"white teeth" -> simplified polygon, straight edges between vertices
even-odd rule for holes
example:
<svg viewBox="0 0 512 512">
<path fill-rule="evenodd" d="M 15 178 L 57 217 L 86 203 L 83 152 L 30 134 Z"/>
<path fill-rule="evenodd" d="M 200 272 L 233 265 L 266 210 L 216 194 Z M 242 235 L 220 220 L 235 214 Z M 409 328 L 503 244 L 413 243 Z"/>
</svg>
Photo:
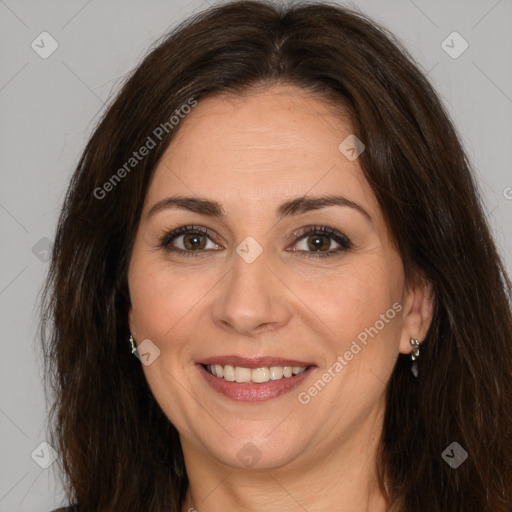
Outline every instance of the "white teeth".
<svg viewBox="0 0 512 512">
<path fill-rule="evenodd" d="M 228 381 L 235 381 L 235 369 L 234 367 L 230 365 L 226 365 L 223 369 L 223 378 Z"/>
<path fill-rule="evenodd" d="M 261 368 L 257 368 L 252 370 L 251 374 L 251 378 L 252 382 L 259 383 L 264 383 L 269 381 L 270 379 L 270 372 L 269 368 L 263 367 Z"/>
<path fill-rule="evenodd" d="M 238 367 L 235 367 L 235 381 L 239 383 L 250 382 L 251 380 L 251 370 L 247 368 L 240 367 L 236 366 Z"/>
<path fill-rule="evenodd" d="M 282 378 L 283 376 L 283 369 L 282 367 L 274 366 L 272 367 L 270 367 L 270 378 L 273 380 L 278 380 Z"/>
<path fill-rule="evenodd" d="M 228 381 L 242 383 L 265 383 L 271 380 L 279 380 L 283 378 L 288 378 L 303 373 L 307 367 L 276 366 L 268 367 L 262 367 L 253 369 L 229 365 L 224 366 L 216 364 L 206 366 L 208 372 L 219 378 L 223 378 Z"/>
</svg>

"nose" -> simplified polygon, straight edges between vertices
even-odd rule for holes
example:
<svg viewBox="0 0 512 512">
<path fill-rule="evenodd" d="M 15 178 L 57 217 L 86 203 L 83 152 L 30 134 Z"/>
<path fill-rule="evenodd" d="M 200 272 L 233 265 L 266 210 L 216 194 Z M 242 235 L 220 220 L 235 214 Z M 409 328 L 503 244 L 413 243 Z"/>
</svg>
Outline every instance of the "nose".
<svg viewBox="0 0 512 512">
<path fill-rule="evenodd" d="M 255 261 L 248 263 L 236 253 L 233 254 L 233 264 L 232 269 L 222 281 L 223 285 L 218 288 L 216 297 L 213 303 L 211 312 L 214 323 L 221 328 L 238 334 L 250 336 L 281 328 L 287 324 L 291 317 L 291 304 L 287 298 L 290 291 L 277 275 L 275 270 L 269 266 L 269 262 L 264 251 Z"/>
</svg>

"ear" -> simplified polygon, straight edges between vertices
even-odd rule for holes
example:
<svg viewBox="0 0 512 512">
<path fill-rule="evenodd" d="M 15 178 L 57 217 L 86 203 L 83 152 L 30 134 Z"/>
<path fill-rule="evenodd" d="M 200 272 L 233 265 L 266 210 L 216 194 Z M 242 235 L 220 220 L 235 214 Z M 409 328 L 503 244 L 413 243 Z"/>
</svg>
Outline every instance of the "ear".
<svg viewBox="0 0 512 512">
<path fill-rule="evenodd" d="M 432 321 L 434 305 L 434 297 L 431 283 L 417 273 L 409 280 L 404 292 L 403 305 L 403 322 L 400 343 L 400 352 L 406 354 L 412 353 L 413 348 L 410 342 L 411 338 L 418 339 L 420 343 L 424 341 Z"/>
<path fill-rule="evenodd" d="M 132 334 L 134 338 L 136 338 L 134 326 L 133 315 L 132 305 L 130 305 L 128 311 L 128 321 L 130 333 Z"/>
</svg>

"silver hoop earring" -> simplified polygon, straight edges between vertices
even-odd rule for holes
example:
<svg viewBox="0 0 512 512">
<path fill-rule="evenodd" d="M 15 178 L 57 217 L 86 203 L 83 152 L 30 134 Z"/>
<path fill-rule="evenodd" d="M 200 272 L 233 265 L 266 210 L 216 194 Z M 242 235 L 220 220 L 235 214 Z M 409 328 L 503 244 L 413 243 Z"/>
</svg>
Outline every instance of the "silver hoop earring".
<svg viewBox="0 0 512 512">
<path fill-rule="evenodd" d="M 134 340 L 132 334 L 130 334 L 129 343 L 130 341 L 131 347 L 131 353 L 133 354 L 137 349 L 135 345 Z"/>
<path fill-rule="evenodd" d="M 413 347 L 413 349 L 410 355 L 411 359 L 413 362 L 411 366 L 411 371 L 414 377 L 417 378 L 418 376 L 418 366 L 417 361 L 416 361 L 420 354 L 420 350 L 419 346 L 420 344 L 419 340 L 412 338 L 411 337 L 410 342 Z"/>
</svg>

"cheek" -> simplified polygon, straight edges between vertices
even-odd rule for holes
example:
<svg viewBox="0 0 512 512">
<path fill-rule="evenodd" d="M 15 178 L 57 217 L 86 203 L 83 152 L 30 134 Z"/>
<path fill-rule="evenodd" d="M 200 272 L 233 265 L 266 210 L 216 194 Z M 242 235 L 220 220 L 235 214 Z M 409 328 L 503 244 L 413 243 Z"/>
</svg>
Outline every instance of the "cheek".
<svg viewBox="0 0 512 512">
<path fill-rule="evenodd" d="M 368 396 L 378 396 L 381 391 L 381 384 L 388 381 L 395 363 L 399 348 L 401 327 L 400 276 L 387 265 L 378 266 L 374 265 L 355 275 L 351 281 L 346 300 L 340 306 L 341 315 L 339 321 L 340 330 L 345 334 L 337 347 L 337 354 L 342 356 L 347 378 L 350 377 L 351 389 L 368 390 Z"/>
<path fill-rule="evenodd" d="M 319 275 L 317 279 L 309 279 L 301 284 L 302 291 L 298 292 L 305 303 L 315 314 L 311 316 L 312 321 L 316 321 L 318 328 L 324 325 L 323 329 L 329 339 L 336 340 L 333 348 L 342 349 L 360 334 L 379 322 L 378 327 L 382 327 L 381 315 L 385 316 L 385 329 L 381 329 L 382 334 L 389 334 L 395 336 L 398 322 L 390 320 L 396 319 L 396 311 L 392 307 L 400 297 L 399 279 L 394 271 L 380 262 L 373 262 L 367 264 L 362 262 L 358 264 L 347 265 L 338 272 L 332 273 L 327 277 Z"/>
<path fill-rule="evenodd" d="M 190 330 L 196 321 L 195 317 L 207 295 L 217 280 L 208 273 L 195 271 L 191 268 L 187 269 L 182 266 L 173 268 L 161 259 L 141 255 L 133 258 L 130 268 L 129 279 L 132 308 L 132 316 L 134 328 L 139 338 L 148 338 L 165 348 L 167 340 L 171 338 L 177 340 L 181 339 L 180 333 L 184 333 Z"/>
<path fill-rule="evenodd" d="M 318 286 L 312 301 L 318 305 L 319 316 L 329 328 L 328 337 L 322 336 L 322 350 L 327 356 L 323 359 L 325 366 L 320 374 L 333 381 L 324 397 L 324 404 L 334 403 L 333 408 L 340 408 L 340 414 L 350 403 L 354 410 L 372 406 L 382 393 L 384 383 L 388 381 L 394 367 L 399 348 L 401 325 L 401 304 L 396 299 L 400 297 L 397 287 L 399 279 L 394 281 L 390 269 L 378 265 L 362 266 L 357 271 L 354 266 L 345 276 L 323 282 L 325 286 Z M 316 332 L 322 327 L 317 322 Z"/>
</svg>

